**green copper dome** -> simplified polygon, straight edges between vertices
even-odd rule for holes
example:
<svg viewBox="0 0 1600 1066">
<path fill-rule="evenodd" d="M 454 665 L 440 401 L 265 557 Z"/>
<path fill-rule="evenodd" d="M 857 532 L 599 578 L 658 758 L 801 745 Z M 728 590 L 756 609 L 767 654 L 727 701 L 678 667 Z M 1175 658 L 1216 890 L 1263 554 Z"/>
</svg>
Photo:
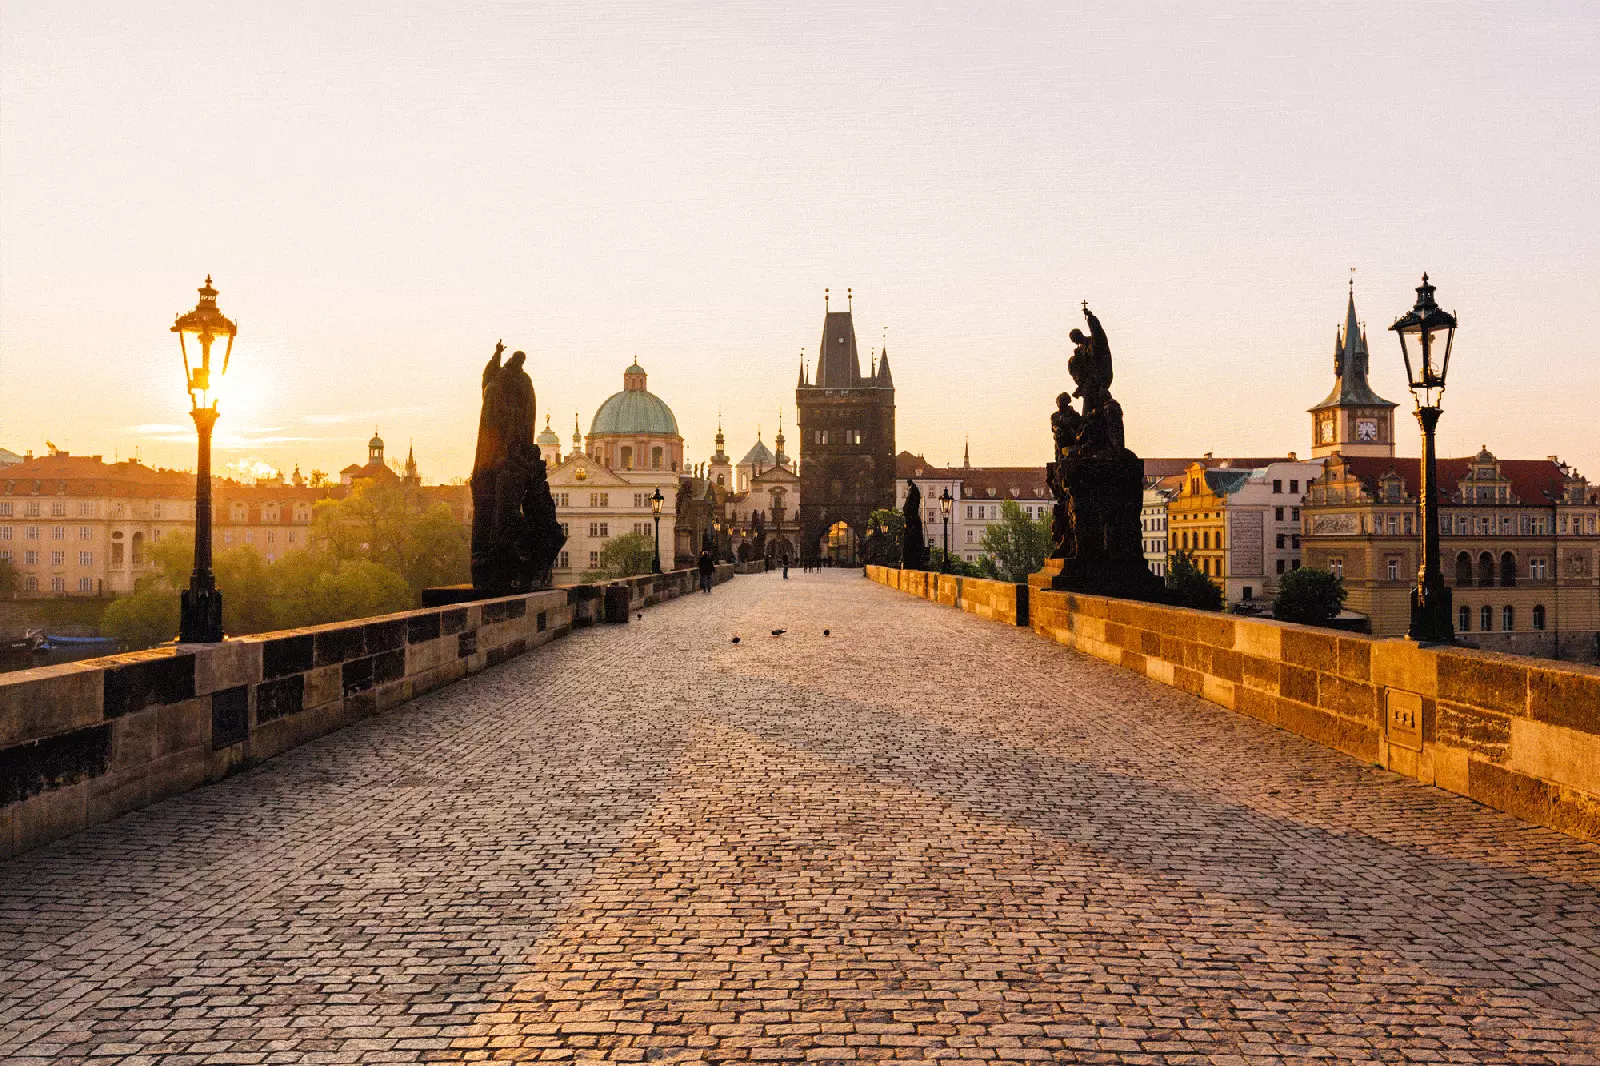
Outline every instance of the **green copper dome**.
<svg viewBox="0 0 1600 1066">
<path fill-rule="evenodd" d="M 657 435 L 680 436 L 679 428 L 671 409 L 659 398 L 645 388 L 646 373 L 636 362 L 624 372 L 624 390 L 609 397 L 598 409 L 591 424 L 590 435 Z"/>
</svg>

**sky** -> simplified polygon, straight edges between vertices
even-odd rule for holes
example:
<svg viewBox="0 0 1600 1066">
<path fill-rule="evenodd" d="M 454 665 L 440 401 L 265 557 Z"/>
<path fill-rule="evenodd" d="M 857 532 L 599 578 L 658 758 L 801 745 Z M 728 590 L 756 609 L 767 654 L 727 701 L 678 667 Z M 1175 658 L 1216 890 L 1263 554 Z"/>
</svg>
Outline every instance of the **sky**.
<svg viewBox="0 0 1600 1066">
<path fill-rule="evenodd" d="M 1441 455 L 1560 456 L 1600 482 L 1600 8 L 1592 3 L 679 3 L 93 3 L 0 1 L 0 447 L 62 449 L 191 469 L 195 448 L 172 323 L 209 273 L 240 332 L 222 394 L 218 465 L 335 470 L 361 460 L 375 426 L 395 458 L 411 443 L 427 481 L 469 473 L 481 368 L 498 339 L 527 352 L 540 406 L 566 443 L 638 359 L 676 414 L 692 460 L 708 457 L 719 414 L 735 456 L 792 418 L 800 352 L 814 362 L 827 286 L 837 309 L 850 286 L 862 351 L 887 341 L 897 390 L 897 444 L 937 462 L 958 462 L 967 439 L 975 465 L 1043 464 L 1082 300 L 1108 330 L 1130 447 L 1145 456 L 1309 453 L 1310 407 L 1326 396 L 1350 279 L 1371 339 L 1374 389 L 1397 404 L 1401 455 L 1419 452 L 1397 341 L 1385 328 L 1410 307 L 1424 269 L 1460 322 L 1440 429 Z"/>
</svg>

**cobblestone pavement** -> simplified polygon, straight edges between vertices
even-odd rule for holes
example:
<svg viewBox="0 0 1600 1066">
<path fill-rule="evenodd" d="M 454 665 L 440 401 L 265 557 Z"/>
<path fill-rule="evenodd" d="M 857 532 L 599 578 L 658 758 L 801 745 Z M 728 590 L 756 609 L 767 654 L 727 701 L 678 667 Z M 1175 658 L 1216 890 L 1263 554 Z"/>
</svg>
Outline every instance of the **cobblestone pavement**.
<svg viewBox="0 0 1600 1066">
<path fill-rule="evenodd" d="M 1308 1058 L 1355 1062 L 1600 1063 L 1600 850 L 1370 767 L 1021 632 L 872 585 L 853 572 L 754 576 L 656 608 L 628 626 L 590 629 L 216 785 L 134 814 L 0 867 L 0 1061 L 27 1062 L 388 1062 L 598 1058 L 645 1061 L 970 1058 L 1072 1062 L 1261 1063 Z"/>
</svg>

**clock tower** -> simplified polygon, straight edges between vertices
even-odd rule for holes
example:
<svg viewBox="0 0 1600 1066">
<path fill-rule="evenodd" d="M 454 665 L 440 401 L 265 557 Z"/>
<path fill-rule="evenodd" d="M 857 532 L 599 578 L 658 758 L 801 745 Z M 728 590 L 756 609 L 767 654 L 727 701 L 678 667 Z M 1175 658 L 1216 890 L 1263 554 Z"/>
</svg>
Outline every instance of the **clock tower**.
<svg viewBox="0 0 1600 1066">
<path fill-rule="evenodd" d="M 1376 395 L 1368 383 L 1369 356 L 1366 337 L 1359 323 L 1354 305 L 1352 284 L 1344 327 L 1337 332 L 1334 358 L 1335 384 L 1328 397 L 1310 410 L 1313 420 L 1313 457 L 1323 457 L 1336 453 L 1346 456 L 1367 456 L 1390 457 L 1394 455 L 1394 410 L 1397 405 Z"/>
</svg>

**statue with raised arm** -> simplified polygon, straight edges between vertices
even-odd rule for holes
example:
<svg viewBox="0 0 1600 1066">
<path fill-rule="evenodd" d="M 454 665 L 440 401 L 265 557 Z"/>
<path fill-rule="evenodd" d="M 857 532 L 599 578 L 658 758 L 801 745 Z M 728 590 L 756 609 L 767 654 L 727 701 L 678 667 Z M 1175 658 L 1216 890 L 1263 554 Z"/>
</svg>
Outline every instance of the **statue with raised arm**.
<svg viewBox="0 0 1600 1066">
<path fill-rule="evenodd" d="M 484 595 L 503 595 L 549 586 L 553 564 L 564 541 L 549 488 L 546 467 L 533 436 L 537 398 L 524 365 L 527 355 L 519 350 L 502 364 L 504 344 L 500 342 L 482 374 L 482 402 L 471 487 L 474 508 L 471 555 L 473 590 Z"/>
<path fill-rule="evenodd" d="M 1047 482 L 1057 501 L 1052 514 L 1052 546 L 1044 569 L 1030 581 L 1034 584 L 1062 590 L 1151 601 L 1163 600 L 1164 584 L 1147 569 L 1139 525 L 1143 491 L 1143 463 L 1125 446 L 1122 408 L 1110 394 L 1113 369 L 1108 339 L 1102 325 L 1084 303 L 1083 312 L 1089 332 L 1073 329 L 1069 336 L 1075 346 L 1067 367 L 1077 389 L 1058 395 L 1056 412 L 1051 415 L 1054 461 L 1047 465 Z M 1083 400 L 1081 413 L 1072 406 L 1074 396 Z"/>
<path fill-rule="evenodd" d="M 901 568 L 906 569 L 927 570 L 929 553 L 922 518 L 922 492 L 913 479 L 907 478 L 907 492 L 902 509 Z"/>
</svg>

